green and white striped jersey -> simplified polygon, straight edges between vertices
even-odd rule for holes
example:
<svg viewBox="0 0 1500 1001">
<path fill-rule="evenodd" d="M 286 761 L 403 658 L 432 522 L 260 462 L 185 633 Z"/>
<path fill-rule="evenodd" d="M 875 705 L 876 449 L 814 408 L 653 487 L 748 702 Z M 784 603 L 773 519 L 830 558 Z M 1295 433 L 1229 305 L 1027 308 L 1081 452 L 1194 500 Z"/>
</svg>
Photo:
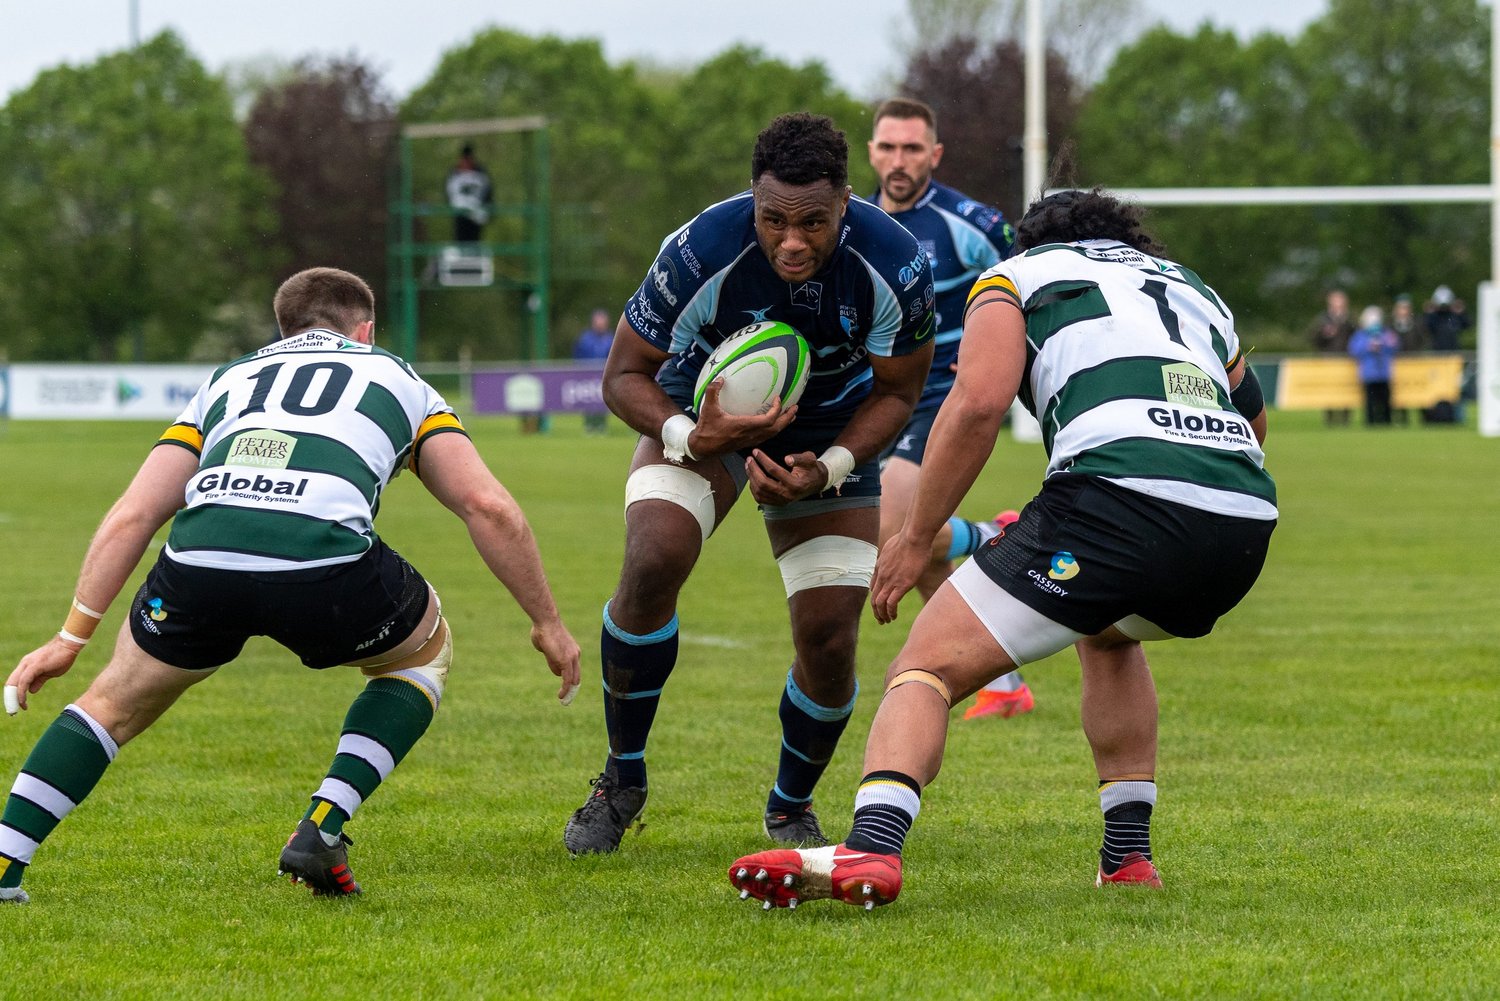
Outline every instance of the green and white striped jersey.
<svg viewBox="0 0 1500 1001">
<path fill-rule="evenodd" d="M 1263 468 L 1264 456 L 1247 419 L 1231 403 L 1227 372 L 1239 359 L 1241 349 L 1230 310 L 1193 271 L 1110 239 L 1040 246 L 991 268 L 976 282 L 969 299 L 997 290 L 1021 307 L 1026 323 L 1027 359 L 1019 397 L 1040 422 L 1049 459 L 1047 475 L 1068 472 L 1101 476 L 1124 487 L 1200 509 L 1256 520 L 1277 518 L 1275 483 Z"/>
<path fill-rule="evenodd" d="M 170 558 L 188 565 L 244 571 L 277 571 L 318 567 L 357 560 L 374 542 L 373 522 L 382 490 L 406 463 L 416 470 L 417 451 L 431 434 L 466 431 L 442 398 L 397 356 L 319 328 L 278 342 L 217 369 L 158 443 L 186 447 L 200 456 L 199 470 L 188 483 L 184 508 L 176 515 L 165 549 Z"/>
</svg>

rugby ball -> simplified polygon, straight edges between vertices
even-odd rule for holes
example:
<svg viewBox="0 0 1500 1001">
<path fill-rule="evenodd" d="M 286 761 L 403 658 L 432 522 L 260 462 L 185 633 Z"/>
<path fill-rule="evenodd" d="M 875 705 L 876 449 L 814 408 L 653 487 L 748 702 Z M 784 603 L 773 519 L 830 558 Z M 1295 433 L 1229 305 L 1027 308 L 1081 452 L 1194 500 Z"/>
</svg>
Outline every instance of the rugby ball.
<svg viewBox="0 0 1500 1001">
<path fill-rule="evenodd" d="M 714 349 L 698 375 L 693 396 L 693 409 L 699 412 L 707 388 L 716 378 L 725 380 L 719 398 L 720 407 L 728 414 L 739 416 L 758 414 L 767 411 L 776 397 L 780 397 L 783 407 L 791 406 L 800 399 L 809 378 L 811 350 L 805 339 L 790 325 L 775 321 L 765 321 L 750 325 L 734 333 Z"/>
</svg>

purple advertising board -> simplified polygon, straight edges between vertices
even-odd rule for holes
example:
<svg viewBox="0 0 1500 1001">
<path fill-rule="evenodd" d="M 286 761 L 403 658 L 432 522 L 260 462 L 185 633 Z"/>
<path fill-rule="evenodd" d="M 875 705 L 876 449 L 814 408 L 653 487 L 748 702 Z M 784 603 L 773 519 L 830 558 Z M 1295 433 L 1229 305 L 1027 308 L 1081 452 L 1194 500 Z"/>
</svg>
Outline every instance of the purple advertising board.
<svg viewBox="0 0 1500 1001">
<path fill-rule="evenodd" d="M 510 368 L 491 368 L 474 372 L 472 377 L 473 411 L 482 414 L 599 413 L 608 411 L 602 396 L 602 363 L 559 364 L 538 366 L 520 365 Z"/>
</svg>

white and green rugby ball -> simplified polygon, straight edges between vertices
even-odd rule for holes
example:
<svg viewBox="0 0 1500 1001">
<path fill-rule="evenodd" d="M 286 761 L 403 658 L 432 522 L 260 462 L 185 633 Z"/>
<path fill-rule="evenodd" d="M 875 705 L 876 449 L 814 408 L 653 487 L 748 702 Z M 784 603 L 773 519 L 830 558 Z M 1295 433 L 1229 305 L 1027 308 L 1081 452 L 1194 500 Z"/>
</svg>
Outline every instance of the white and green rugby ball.
<svg viewBox="0 0 1500 1001">
<path fill-rule="evenodd" d="M 693 399 L 694 410 L 699 412 L 708 385 L 718 378 L 725 380 L 718 400 L 726 414 L 741 416 L 767 412 L 775 398 L 780 397 L 783 407 L 789 407 L 800 399 L 809 379 L 811 350 L 807 342 L 791 325 L 775 321 L 762 321 L 743 328 L 726 339 L 713 350 L 697 377 Z"/>
</svg>

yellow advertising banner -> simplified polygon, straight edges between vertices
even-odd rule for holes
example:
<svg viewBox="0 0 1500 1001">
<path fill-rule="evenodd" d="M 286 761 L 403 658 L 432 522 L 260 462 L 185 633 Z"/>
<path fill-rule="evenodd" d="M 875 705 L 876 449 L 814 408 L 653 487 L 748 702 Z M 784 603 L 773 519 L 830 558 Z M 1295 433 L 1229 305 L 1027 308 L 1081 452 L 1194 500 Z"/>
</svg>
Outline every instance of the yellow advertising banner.
<svg viewBox="0 0 1500 1001">
<path fill-rule="evenodd" d="M 1279 366 L 1275 404 L 1278 409 L 1354 409 L 1363 405 L 1364 395 L 1353 359 L 1335 357 L 1283 358 Z M 1459 400 L 1462 378 L 1463 357 L 1456 355 L 1412 355 L 1394 359 L 1392 378 L 1392 406 L 1397 409 L 1428 408 L 1439 402 Z"/>
</svg>

